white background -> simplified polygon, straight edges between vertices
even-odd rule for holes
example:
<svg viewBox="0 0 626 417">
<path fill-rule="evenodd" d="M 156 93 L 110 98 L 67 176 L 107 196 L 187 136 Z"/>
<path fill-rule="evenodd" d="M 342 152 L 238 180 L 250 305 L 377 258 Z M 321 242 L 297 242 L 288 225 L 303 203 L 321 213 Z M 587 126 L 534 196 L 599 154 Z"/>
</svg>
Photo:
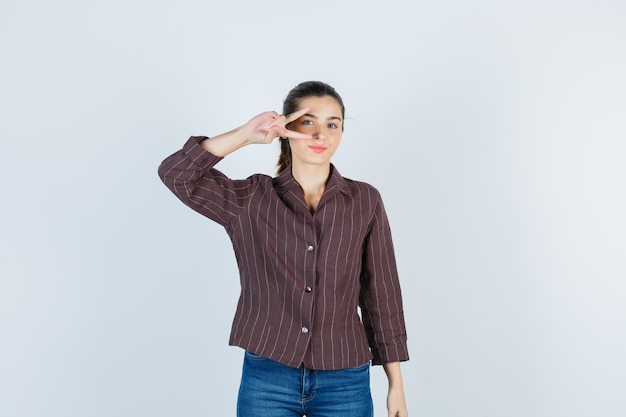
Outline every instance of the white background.
<svg viewBox="0 0 626 417">
<path fill-rule="evenodd" d="M 2 1 L 0 7 L 0 120 L 2 199 L 0 211 L 0 415 L 8 417 L 136 417 L 233 415 L 243 352 L 226 344 L 238 294 L 237 270 L 230 243 L 223 229 L 185 207 L 158 181 L 156 166 L 193 134 L 215 135 L 239 125 L 261 111 L 279 110 L 286 92 L 300 81 L 318 79 L 334 85 L 346 101 L 348 121 L 335 163 L 344 176 L 371 182 L 383 195 L 393 230 L 405 301 L 411 358 L 403 367 L 410 416 L 447 417 L 581 417 L 626 415 L 626 196 L 623 188 L 626 177 L 626 4 L 622 0 L 568 1 L 272 1 Z M 258 172 L 273 174 L 278 146 L 247 147 L 219 164 L 231 178 Z M 386 378 L 378 366 L 372 372 L 377 417 L 385 415 Z"/>
</svg>

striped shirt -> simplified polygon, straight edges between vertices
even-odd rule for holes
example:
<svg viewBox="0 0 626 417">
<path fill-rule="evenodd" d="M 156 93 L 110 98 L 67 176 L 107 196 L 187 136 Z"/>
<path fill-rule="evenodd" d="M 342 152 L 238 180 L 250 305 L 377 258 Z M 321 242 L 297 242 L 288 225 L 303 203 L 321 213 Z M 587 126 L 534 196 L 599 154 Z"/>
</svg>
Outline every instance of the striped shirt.
<svg viewBox="0 0 626 417">
<path fill-rule="evenodd" d="M 309 210 L 300 187 L 288 167 L 276 179 L 266 175 L 256 174 L 242 180 L 232 180 L 213 167 L 222 159 L 204 150 L 199 143 L 207 137 L 191 137 L 181 150 L 164 160 L 159 168 L 159 175 L 168 188 L 188 206 L 224 227 L 232 242 L 240 274 L 241 291 L 232 326 L 229 343 L 289 366 L 297 367 L 303 364 L 311 369 L 330 370 L 357 366 L 372 360 L 373 364 L 409 360 L 400 287 L 388 220 L 378 191 L 372 185 L 343 178 L 333 165 L 324 193 L 314 213 Z"/>
</svg>

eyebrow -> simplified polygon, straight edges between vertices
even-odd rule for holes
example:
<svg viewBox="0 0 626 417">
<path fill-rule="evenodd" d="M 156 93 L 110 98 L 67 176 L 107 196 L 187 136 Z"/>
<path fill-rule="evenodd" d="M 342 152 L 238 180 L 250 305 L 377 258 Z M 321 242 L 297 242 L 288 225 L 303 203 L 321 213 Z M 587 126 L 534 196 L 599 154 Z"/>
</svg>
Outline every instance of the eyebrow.
<svg viewBox="0 0 626 417">
<path fill-rule="evenodd" d="M 328 117 L 327 120 L 337 120 L 341 121 L 342 119 L 340 117 L 334 116 L 330 116 L 332 117 Z M 309 113 L 307 113 L 302 116 L 307 116 L 312 118 L 317 119 L 317 116 L 314 115 Z"/>
</svg>

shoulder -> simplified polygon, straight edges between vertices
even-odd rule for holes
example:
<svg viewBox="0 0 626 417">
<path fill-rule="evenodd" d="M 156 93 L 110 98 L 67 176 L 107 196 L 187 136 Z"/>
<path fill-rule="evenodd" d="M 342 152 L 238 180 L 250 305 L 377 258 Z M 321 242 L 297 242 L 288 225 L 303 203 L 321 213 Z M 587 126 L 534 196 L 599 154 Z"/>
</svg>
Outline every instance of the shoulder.
<svg viewBox="0 0 626 417">
<path fill-rule="evenodd" d="M 381 199 L 379 191 L 372 185 L 366 182 L 352 179 L 351 178 L 342 176 L 337 168 L 331 164 L 331 175 L 329 183 L 330 187 L 338 186 L 343 193 L 355 200 L 359 200 L 362 202 L 369 202 L 371 206 L 375 206 Z"/>
<path fill-rule="evenodd" d="M 376 200 L 381 200 L 381 196 L 379 191 L 376 187 L 369 183 L 344 177 L 343 179 L 347 187 L 350 191 L 353 196 L 358 197 L 365 197 L 370 198 Z"/>
<path fill-rule="evenodd" d="M 255 198 L 254 195 L 263 194 L 267 192 L 267 190 L 272 188 L 272 177 L 264 174 L 253 174 L 245 178 L 230 178 L 221 173 L 222 177 L 222 180 L 215 181 L 224 188 L 237 195 L 239 199 L 246 199 Z M 213 176 L 216 177 L 217 174 L 214 172 Z"/>
<path fill-rule="evenodd" d="M 349 191 L 350 198 L 353 204 L 357 206 L 363 215 L 370 217 L 373 219 L 385 213 L 385 209 L 381 195 L 379 191 L 376 187 L 369 183 L 348 178 L 344 178 L 344 183 Z"/>
<path fill-rule="evenodd" d="M 235 185 L 239 184 L 242 186 L 248 185 L 253 187 L 257 189 L 264 189 L 273 187 L 273 178 L 265 174 L 257 173 L 251 175 L 244 179 L 238 179 L 232 180 Z"/>
<path fill-rule="evenodd" d="M 248 181 L 260 183 L 269 183 L 271 184 L 273 182 L 274 178 L 266 174 L 256 173 L 257 174 L 253 174 L 246 178 L 246 181 Z"/>
</svg>

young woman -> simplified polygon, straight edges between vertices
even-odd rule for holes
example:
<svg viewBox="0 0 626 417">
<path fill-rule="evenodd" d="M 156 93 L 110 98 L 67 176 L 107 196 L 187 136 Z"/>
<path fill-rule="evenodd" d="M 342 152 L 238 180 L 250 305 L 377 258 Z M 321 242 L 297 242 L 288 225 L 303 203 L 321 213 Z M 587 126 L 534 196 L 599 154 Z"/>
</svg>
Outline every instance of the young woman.
<svg viewBox="0 0 626 417">
<path fill-rule="evenodd" d="M 284 102 L 283 115 L 266 111 L 232 131 L 213 137 L 191 137 L 181 150 L 164 160 L 159 169 L 159 174 L 166 186 L 188 206 L 225 227 L 233 245 L 240 273 L 241 292 L 231 331 L 230 344 L 246 349 L 236 414 L 241 417 L 279 417 L 308 416 L 368 417 L 373 415 L 368 364 L 382 364 L 389 381 L 387 406 L 390 416 L 407 417 L 400 362 L 408 359 L 402 302 L 389 225 L 380 195 L 371 185 L 342 177 L 330 161 L 341 141 L 345 112 L 342 99 L 332 87 L 322 82 L 303 82 L 291 90 Z M 278 174 L 275 178 L 258 174 L 242 180 L 232 180 L 213 167 L 223 158 L 245 145 L 271 143 L 279 137 L 281 145 Z"/>
</svg>

